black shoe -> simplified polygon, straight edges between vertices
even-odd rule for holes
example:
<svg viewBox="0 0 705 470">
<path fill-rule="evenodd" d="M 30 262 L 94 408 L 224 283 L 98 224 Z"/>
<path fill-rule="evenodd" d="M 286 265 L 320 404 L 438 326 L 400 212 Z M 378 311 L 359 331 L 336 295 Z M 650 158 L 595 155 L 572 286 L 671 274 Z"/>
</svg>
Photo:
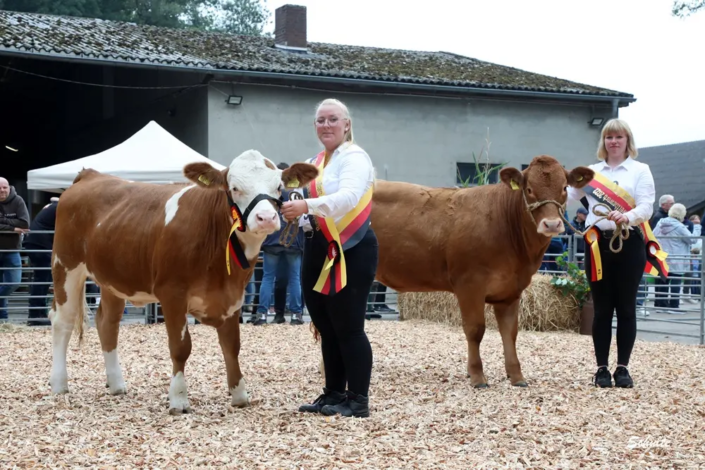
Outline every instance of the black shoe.
<svg viewBox="0 0 705 470">
<path fill-rule="evenodd" d="M 251 323 L 256 326 L 260 325 L 267 324 L 266 313 L 256 313 L 251 315 L 249 322 L 247 323 Z"/>
<path fill-rule="evenodd" d="M 324 406 L 335 405 L 345 402 L 347 396 L 343 393 L 335 391 L 331 391 L 324 387 L 323 389 L 324 393 L 317 398 L 313 403 L 301 405 L 298 412 L 320 413 Z"/>
<path fill-rule="evenodd" d="M 615 370 L 613 375 L 615 384 L 616 387 L 625 388 L 633 388 L 633 381 L 629 373 L 627 368 L 623 366 L 618 366 Z"/>
<path fill-rule="evenodd" d="M 612 377 L 608 370 L 606 366 L 599 367 L 594 377 L 594 382 L 595 386 L 603 388 L 612 388 Z"/>
<path fill-rule="evenodd" d="M 301 313 L 293 313 L 291 319 L 290 324 L 293 325 L 303 325 L 304 323 Z"/>
<path fill-rule="evenodd" d="M 374 310 L 377 312 L 386 313 L 390 313 L 395 311 L 388 306 L 386 305 L 378 305 L 374 307 Z"/>
<path fill-rule="evenodd" d="M 283 312 L 277 312 L 273 320 L 273 323 L 278 324 L 285 323 L 286 321 Z"/>
<path fill-rule="evenodd" d="M 361 417 L 359 418 L 369 417 L 369 408 L 368 397 L 360 395 L 347 391 L 347 399 L 339 404 L 333 405 L 326 405 L 321 410 L 321 414 L 328 416 L 339 414 L 345 417 Z"/>
</svg>

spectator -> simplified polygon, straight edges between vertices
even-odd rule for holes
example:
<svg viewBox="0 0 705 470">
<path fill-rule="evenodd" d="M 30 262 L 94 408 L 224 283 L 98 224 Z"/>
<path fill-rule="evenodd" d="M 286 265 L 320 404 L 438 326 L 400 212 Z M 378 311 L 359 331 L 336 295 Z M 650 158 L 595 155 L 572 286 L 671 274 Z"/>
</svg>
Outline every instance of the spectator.
<svg viewBox="0 0 705 470">
<path fill-rule="evenodd" d="M 697 303 L 701 293 L 701 265 L 702 239 L 697 239 L 695 243 L 691 249 L 691 253 L 694 255 L 691 261 L 691 270 L 687 275 L 692 279 L 686 280 L 683 291 L 685 293 L 689 293 L 691 302 Z M 700 217 L 697 215 L 692 215 L 689 219 L 693 225 L 693 236 L 698 237 L 702 236 L 702 227 Z"/>
<path fill-rule="evenodd" d="M 21 246 L 21 236 L 29 231 L 29 214 L 24 200 L 16 192 L 15 188 L 9 185 L 7 179 L 0 177 L 0 251 L 0 267 L 4 268 L 2 275 L 2 281 L 4 285 L 0 286 L 0 322 L 8 321 L 7 309 L 9 297 L 19 286 L 21 279 L 21 259 L 19 251 Z"/>
<path fill-rule="evenodd" d="M 277 275 L 279 262 L 287 262 L 288 282 L 287 288 L 290 298 L 290 309 L 292 313 L 291 323 L 295 325 L 303 325 L 301 298 L 301 262 L 303 251 L 303 232 L 300 226 L 291 247 L 287 247 L 280 244 L 279 240 L 281 233 L 287 222 L 282 217 L 280 230 L 269 235 L 262 244 L 263 258 L 263 273 L 262 282 L 260 286 L 259 303 L 253 324 L 257 325 L 266 324 L 266 316 L 270 306 L 274 292 L 275 279 Z M 285 323 L 284 311 L 276 312 L 273 323 Z M 288 202 L 291 191 L 285 189 L 282 193 L 282 199 Z M 288 168 L 287 163 L 279 163 L 278 168 L 282 170 Z"/>
<path fill-rule="evenodd" d="M 658 239 L 663 249 L 669 256 L 669 275 L 666 281 L 656 278 L 656 297 L 655 306 L 664 309 L 666 313 L 675 314 L 685 314 L 679 310 L 679 299 L 678 295 L 683 275 L 690 269 L 689 263 L 690 251 L 696 240 L 692 236 L 682 222 L 686 214 L 685 205 L 676 203 L 672 205 L 668 213 L 668 217 L 661 219 L 653 230 L 653 234 Z"/>
<path fill-rule="evenodd" d="M 662 195 L 659 199 L 659 203 L 660 207 L 652 217 L 649 222 L 651 228 L 653 231 L 660 219 L 668 217 L 668 212 L 670 208 L 675 202 L 674 197 L 668 194 L 666 195 Z"/>
<path fill-rule="evenodd" d="M 32 221 L 30 228 L 32 232 L 25 238 L 24 245 L 25 249 L 32 250 L 28 254 L 31 266 L 35 268 L 33 272 L 33 281 L 29 290 L 29 305 L 28 326 L 50 326 L 47 313 L 47 297 L 50 285 L 52 281 L 51 260 L 54 237 L 54 233 L 36 233 L 40 231 L 55 231 L 56 209 L 58 205 L 59 198 L 52 198 L 50 203 L 45 206 Z M 34 250 L 46 250 L 41 252 Z"/>
</svg>

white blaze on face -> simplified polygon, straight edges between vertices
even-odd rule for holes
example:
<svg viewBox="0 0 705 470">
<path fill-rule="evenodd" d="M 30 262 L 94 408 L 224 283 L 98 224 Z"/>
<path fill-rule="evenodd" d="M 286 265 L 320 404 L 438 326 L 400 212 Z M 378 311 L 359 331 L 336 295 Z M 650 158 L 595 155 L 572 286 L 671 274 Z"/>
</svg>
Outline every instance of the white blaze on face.
<svg viewBox="0 0 705 470">
<path fill-rule="evenodd" d="M 233 160 L 228 170 L 228 184 L 233 200 L 240 208 L 243 213 L 254 198 L 260 194 L 266 194 L 276 199 L 280 197 L 279 189 L 282 184 L 282 170 L 278 169 L 274 163 L 267 159 L 255 150 L 248 150 Z M 245 222 L 249 230 L 256 232 L 262 231 L 259 227 L 257 221 L 258 216 L 275 222 L 270 230 L 266 229 L 267 234 L 272 233 L 280 229 L 280 223 L 278 213 L 274 205 L 268 200 L 261 200 L 254 206 Z M 272 168 L 268 167 L 264 161 L 268 161 Z"/>
</svg>

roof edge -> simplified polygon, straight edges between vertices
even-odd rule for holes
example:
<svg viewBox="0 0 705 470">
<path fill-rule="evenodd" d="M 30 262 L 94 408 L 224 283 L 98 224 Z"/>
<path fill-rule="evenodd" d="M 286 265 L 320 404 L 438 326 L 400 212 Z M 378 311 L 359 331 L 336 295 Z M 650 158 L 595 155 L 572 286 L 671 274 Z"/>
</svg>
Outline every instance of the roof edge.
<svg viewBox="0 0 705 470">
<path fill-rule="evenodd" d="M 193 73 L 212 74 L 269 79 L 278 79 L 327 83 L 336 83 L 352 85 L 364 85 L 426 92 L 430 95 L 442 93 L 499 96 L 509 97 L 545 99 L 553 99 L 561 101 L 576 101 L 616 103 L 622 108 L 638 100 L 633 95 L 623 96 L 577 93 L 506 89 L 497 88 L 459 85 L 446 85 L 405 82 L 390 80 L 381 80 L 279 72 L 270 72 L 249 70 L 166 64 L 148 63 L 138 61 L 118 60 L 94 57 L 84 57 L 54 53 L 50 54 L 27 51 L 4 49 L 0 49 L 0 57 L 5 56 L 21 57 L 34 59 L 100 65 L 125 66 L 125 67 L 163 70 L 167 69 Z"/>
</svg>

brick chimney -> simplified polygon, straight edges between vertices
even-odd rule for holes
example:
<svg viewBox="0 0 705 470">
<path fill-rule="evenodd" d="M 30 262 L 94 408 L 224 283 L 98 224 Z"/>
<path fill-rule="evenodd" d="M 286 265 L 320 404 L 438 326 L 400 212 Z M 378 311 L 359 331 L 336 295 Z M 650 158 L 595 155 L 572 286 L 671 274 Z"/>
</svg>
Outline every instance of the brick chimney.
<svg viewBox="0 0 705 470">
<path fill-rule="evenodd" d="M 275 10 L 275 42 L 276 46 L 283 46 L 287 48 L 306 49 L 307 45 L 307 32 L 306 15 L 307 11 L 305 6 L 287 4 L 280 7 Z"/>
</svg>

